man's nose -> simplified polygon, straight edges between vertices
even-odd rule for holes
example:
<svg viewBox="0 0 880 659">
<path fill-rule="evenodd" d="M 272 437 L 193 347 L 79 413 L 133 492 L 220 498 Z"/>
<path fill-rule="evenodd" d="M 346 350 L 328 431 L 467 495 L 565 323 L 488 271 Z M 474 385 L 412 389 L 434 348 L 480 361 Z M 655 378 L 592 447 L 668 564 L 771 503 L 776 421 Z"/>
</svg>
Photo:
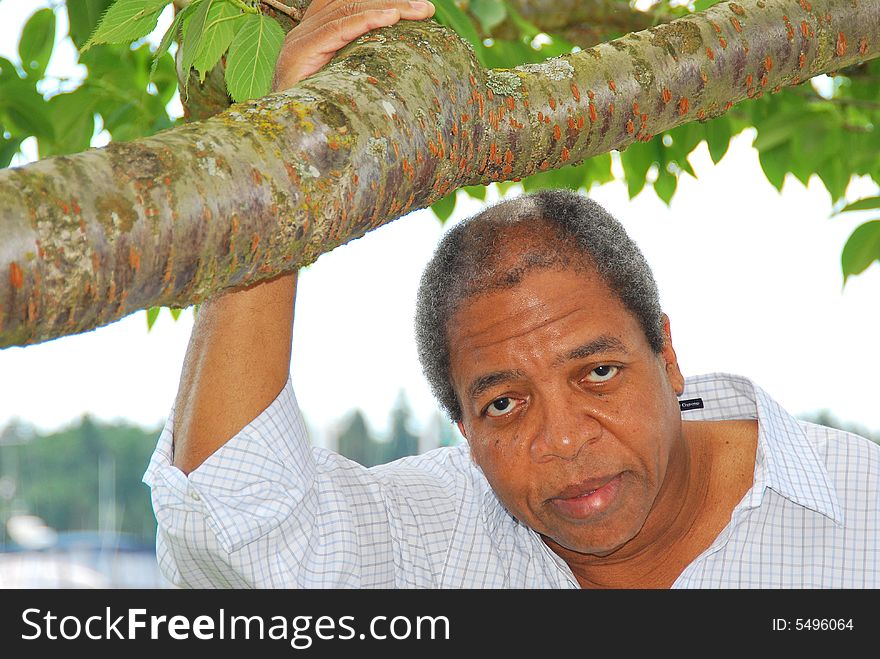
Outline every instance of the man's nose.
<svg viewBox="0 0 880 659">
<path fill-rule="evenodd" d="M 588 410 L 570 406 L 566 409 L 560 409 L 561 406 L 551 405 L 545 412 L 542 425 L 538 428 L 531 445 L 532 458 L 537 462 L 555 459 L 574 460 L 586 446 L 597 441 L 602 433 L 602 426 Z"/>
</svg>

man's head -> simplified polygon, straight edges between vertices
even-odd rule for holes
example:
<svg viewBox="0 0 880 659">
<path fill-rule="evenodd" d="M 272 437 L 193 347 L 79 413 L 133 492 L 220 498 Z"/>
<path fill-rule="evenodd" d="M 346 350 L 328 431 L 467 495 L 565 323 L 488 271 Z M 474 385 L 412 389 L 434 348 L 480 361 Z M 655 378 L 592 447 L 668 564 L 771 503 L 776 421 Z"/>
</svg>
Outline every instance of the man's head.
<svg viewBox="0 0 880 659">
<path fill-rule="evenodd" d="M 433 390 L 469 441 L 473 457 L 510 513 L 564 548 L 582 553 L 608 554 L 638 534 L 656 500 L 680 444 L 681 421 L 675 396 L 683 385 L 650 269 L 619 223 L 594 202 L 567 191 L 545 191 L 495 205 L 448 231 L 425 271 L 419 293 L 416 324 L 420 361 Z"/>
</svg>

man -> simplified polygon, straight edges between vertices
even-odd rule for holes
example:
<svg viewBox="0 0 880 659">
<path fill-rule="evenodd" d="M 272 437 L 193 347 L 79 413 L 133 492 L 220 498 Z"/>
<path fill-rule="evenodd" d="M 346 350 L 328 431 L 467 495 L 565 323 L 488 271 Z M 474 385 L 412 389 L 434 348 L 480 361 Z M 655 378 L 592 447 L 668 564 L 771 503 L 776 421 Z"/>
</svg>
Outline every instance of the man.
<svg viewBox="0 0 880 659">
<path fill-rule="evenodd" d="M 367 469 L 331 452 L 310 448 L 289 380 L 295 274 L 222 295 L 201 307 L 185 362 L 178 397 L 145 478 L 152 487 L 161 567 L 170 580 L 184 586 L 386 587 L 879 587 L 880 446 L 848 434 L 796 421 L 749 380 L 733 376 L 682 377 L 652 275 L 641 254 L 617 221 L 595 204 L 570 192 L 547 191 L 498 204 L 448 232 L 424 274 L 418 300 L 417 333 L 421 363 L 438 399 L 469 443 Z M 286 88 L 324 65 L 338 48 L 374 27 L 432 15 L 432 6 L 388 1 L 363 3 L 315 2 L 287 40 L 276 70 L 276 88 Z"/>
</svg>

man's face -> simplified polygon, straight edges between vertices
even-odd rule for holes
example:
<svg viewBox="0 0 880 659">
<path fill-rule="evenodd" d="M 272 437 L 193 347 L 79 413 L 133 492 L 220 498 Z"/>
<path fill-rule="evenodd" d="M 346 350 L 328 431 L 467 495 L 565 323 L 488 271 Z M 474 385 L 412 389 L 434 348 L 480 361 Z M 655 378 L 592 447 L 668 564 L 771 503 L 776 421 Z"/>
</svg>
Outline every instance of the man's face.
<svg viewBox="0 0 880 659">
<path fill-rule="evenodd" d="M 681 418 L 676 396 L 684 385 L 669 338 L 660 356 L 651 350 L 640 324 L 597 275 L 591 272 L 558 269 L 533 271 L 514 287 L 480 295 L 467 302 L 450 320 L 451 377 L 462 408 L 460 427 L 470 443 L 472 456 L 507 509 L 522 522 L 565 548 L 580 553 L 607 555 L 634 537 L 644 525 L 667 475 L 681 455 Z"/>
</svg>

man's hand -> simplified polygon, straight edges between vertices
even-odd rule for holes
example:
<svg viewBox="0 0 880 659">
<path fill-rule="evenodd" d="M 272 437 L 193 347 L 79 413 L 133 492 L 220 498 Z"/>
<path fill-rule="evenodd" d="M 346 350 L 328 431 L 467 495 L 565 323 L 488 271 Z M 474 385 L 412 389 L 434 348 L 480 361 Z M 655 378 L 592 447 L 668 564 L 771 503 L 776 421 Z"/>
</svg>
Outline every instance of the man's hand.
<svg viewBox="0 0 880 659">
<path fill-rule="evenodd" d="M 390 0 L 314 0 L 306 11 L 301 22 L 287 34 L 276 67 L 273 85 L 273 92 L 286 89 L 316 72 L 333 58 L 336 52 L 370 30 L 395 24 L 401 19 L 418 20 L 431 17 L 434 13 L 434 5 L 428 1 Z"/>
</svg>

